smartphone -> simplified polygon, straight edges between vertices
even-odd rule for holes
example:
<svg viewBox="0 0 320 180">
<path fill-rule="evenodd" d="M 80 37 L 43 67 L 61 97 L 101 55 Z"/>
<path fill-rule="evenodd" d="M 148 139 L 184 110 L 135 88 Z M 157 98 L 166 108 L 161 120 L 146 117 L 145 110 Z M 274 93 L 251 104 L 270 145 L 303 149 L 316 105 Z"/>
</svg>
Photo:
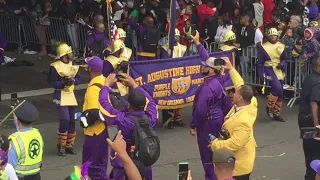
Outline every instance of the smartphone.
<svg viewBox="0 0 320 180">
<path fill-rule="evenodd" d="M 121 82 L 120 78 L 124 78 L 122 75 L 118 74 L 116 76 L 118 82 Z"/>
<path fill-rule="evenodd" d="M 218 58 L 214 60 L 214 66 L 221 66 L 225 65 L 225 61 L 223 59 L 219 58 Z"/>
<path fill-rule="evenodd" d="M 16 106 L 18 103 L 18 97 L 17 93 L 12 93 L 11 96 L 11 106 Z"/>
<path fill-rule="evenodd" d="M 187 162 L 180 162 L 179 165 L 179 169 L 178 180 L 187 180 L 188 176 L 189 167 L 189 163 Z"/>
<path fill-rule="evenodd" d="M 108 126 L 107 129 L 109 137 L 110 140 L 113 141 L 114 141 L 117 135 L 119 130 L 117 125 L 110 125 L 112 126 Z"/>
<path fill-rule="evenodd" d="M 314 127 L 302 127 L 300 130 L 300 138 L 305 139 L 313 139 L 317 137 L 320 137 L 320 130 L 318 128 Z"/>
</svg>

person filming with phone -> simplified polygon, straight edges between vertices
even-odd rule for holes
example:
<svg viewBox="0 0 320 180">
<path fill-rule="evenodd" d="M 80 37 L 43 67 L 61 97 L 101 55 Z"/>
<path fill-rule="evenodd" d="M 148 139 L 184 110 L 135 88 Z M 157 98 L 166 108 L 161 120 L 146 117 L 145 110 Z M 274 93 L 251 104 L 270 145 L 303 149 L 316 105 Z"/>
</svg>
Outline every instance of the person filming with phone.
<svg viewBox="0 0 320 180">
<path fill-rule="evenodd" d="M 200 86 L 195 94 L 195 97 L 193 105 L 192 120 L 190 126 L 190 134 L 193 136 L 197 134 L 197 138 L 201 159 L 205 173 L 206 180 L 215 180 L 215 178 L 212 161 L 212 152 L 210 148 L 208 148 L 209 134 L 216 136 L 220 133 L 224 118 L 225 114 L 231 109 L 232 105 L 231 101 L 228 96 L 225 95 L 223 85 L 224 77 L 220 74 L 224 61 L 213 57 L 209 57 L 208 53 L 202 44 L 200 44 L 199 36 L 199 32 L 196 32 L 196 35 L 192 37 L 192 38 L 196 45 L 199 53 L 202 60 L 202 74 L 204 78 L 204 83 Z"/>
<path fill-rule="evenodd" d="M 106 78 L 104 85 L 101 89 L 99 98 L 100 106 L 100 110 L 105 117 L 107 124 L 117 125 L 123 134 L 123 138 L 126 142 L 127 146 L 127 152 L 131 155 L 132 159 L 140 160 L 146 168 L 145 179 L 150 180 L 152 179 L 152 171 L 151 166 L 155 161 L 151 163 L 144 162 L 150 158 L 145 158 L 141 159 L 141 157 L 148 157 L 157 153 L 157 157 L 152 157 L 151 160 L 157 160 L 160 154 L 160 146 L 158 136 L 157 138 L 153 129 L 156 125 L 156 122 L 158 118 L 158 114 L 156 104 L 151 96 L 144 90 L 136 84 L 135 80 L 125 73 L 119 73 L 117 76 L 113 73 Z M 128 104 L 127 110 L 119 110 L 112 106 L 110 99 L 111 88 L 116 82 L 120 82 L 131 89 L 128 98 Z M 124 180 L 125 178 L 124 166 L 120 159 L 113 150 L 111 153 L 111 164 L 113 168 L 110 175 L 110 179 Z M 147 142 L 144 140 L 141 141 L 141 132 L 144 133 L 147 129 L 148 133 L 144 134 L 148 139 L 147 141 L 154 140 L 152 141 L 153 147 L 147 152 L 140 157 L 137 154 L 141 155 L 142 149 L 138 148 L 142 146 L 137 146 L 137 141 L 142 142 Z M 137 134 L 137 129 L 142 130 Z M 159 151 L 154 152 L 155 149 Z M 150 143 L 146 145 L 151 145 Z M 109 137 L 112 141 L 111 137 Z"/>
<path fill-rule="evenodd" d="M 315 171 L 310 167 L 310 162 L 316 159 L 320 159 L 320 147 L 319 134 L 320 136 L 319 129 L 319 122 L 320 113 L 319 109 L 320 97 L 320 56 L 313 62 L 313 69 L 312 73 L 305 78 L 302 85 L 298 119 L 299 128 L 301 132 L 301 136 L 303 139 L 303 147 L 305 159 L 306 169 L 305 180 L 314 180 L 316 175 Z M 305 127 L 311 130 L 316 132 L 314 136 L 302 137 L 306 135 L 302 132 Z"/>
<path fill-rule="evenodd" d="M 211 149 L 214 151 L 221 148 L 226 148 L 234 152 L 236 160 L 235 164 L 235 168 L 233 174 L 235 180 L 249 180 L 249 177 L 253 169 L 256 153 L 256 142 L 253 133 L 253 126 L 257 117 L 258 105 L 257 100 L 254 96 L 254 90 L 249 86 L 244 84 L 243 80 L 239 74 L 232 65 L 229 58 L 223 58 L 225 61 L 225 69 L 229 69 L 230 76 L 235 88 L 235 92 L 234 96 L 233 101 L 234 106 L 225 117 L 224 120 L 221 131 L 220 136 L 216 136 L 211 138 Z"/>
</svg>

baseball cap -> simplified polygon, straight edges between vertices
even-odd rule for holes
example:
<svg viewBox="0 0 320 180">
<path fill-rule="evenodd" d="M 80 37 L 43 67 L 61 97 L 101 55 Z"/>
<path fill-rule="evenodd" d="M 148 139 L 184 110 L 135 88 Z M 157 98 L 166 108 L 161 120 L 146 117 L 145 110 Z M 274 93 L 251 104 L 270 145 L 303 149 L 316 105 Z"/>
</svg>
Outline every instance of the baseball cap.
<svg viewBox="0 0 320 180">
<path fill-rule="evenodd" d="M 233 163 L 234 165 L 235 161 L 235 154 L 230 150 L 226 148 L 223 148 L 213 151 L 213 163 Z"/>
<path fill-rule="evenodd" d="M 131 106 L 135 108 L 144 108 L 144 107 L 146 104 L 146 98 L 144 94 L 136 90 L 134 90 L 129 94 L 128 98 L 128 102 L 130 105 Z"/>
<path fill-rule="evenodd" d="M 103 62 L 100 57 L 96 56 L 94 56 L 92 57 L 86 58 L 85 61 L 92 70 L 92 71 L 97 72 L 102 72 L 103 68 Z"/>
<path fill-rule="evenodd" d="M 320 160 L 313 160 L 310 164 L 311 168 L 315 171 L 316 171 L 316 173 L 320 175 Z"/>
<path fill-rule="evenodd" d="M 219 70 L 223 67 L 221 66 L 216 66 L 214 65 L 216 60 L 217 59 L 219 58 L 210 57 L 205 61 L 201 61 L 202 65 L 206 66 Z"/>
</svg>

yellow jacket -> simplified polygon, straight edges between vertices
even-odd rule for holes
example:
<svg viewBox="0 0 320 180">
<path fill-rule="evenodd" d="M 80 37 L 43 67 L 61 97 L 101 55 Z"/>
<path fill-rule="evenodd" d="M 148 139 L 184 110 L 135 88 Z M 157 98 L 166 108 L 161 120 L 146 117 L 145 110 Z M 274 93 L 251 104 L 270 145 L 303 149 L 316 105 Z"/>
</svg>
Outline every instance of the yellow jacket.
<svg viewBox="0 0 320 180">
<path fill-rule="evenodd" d="M 250 104 L 242 108 L 236 112 L 236 107 L 232 108 L 226 116 L 225 121 L 222 127 L 229 132 L 230 138 L 226 140 L 221 140 L 215 139 L 211 144 L 212 150 L 216 150 L 224 147 L 232 150 L 235 154 L 236 161 L 235 168 L 233 172 L 233 176 L 239 176 L 251 173 L 253 169 L 256 153 L 256 142 L 253 133 L 253 126 L 255 121 L 257 117 L 257 98 L 253 97 Z M 235 88 L 238 88 L 245 83 L 236 70 L 234 68 L 230 70 L 230 75 Z"/>
<path fill-rule="evenodd" d="M 105 78 L 102 76 L 98 76 L 94 78 L 93 78 L 88 85 L 85 96 L 83 108 L 83 111 L 90 109 L 99 109 L 99 97 L 100 89 L 99 87 L 94 85 L 95 84 L 100 84 L 102 87 L 104 84 Z M 101 134 L 105 129 L 106 128 L 105 123 L 99 120 L 93 125 L 85 129 L 84 130 L 84 134 L 88 136 L 92 136 Z"/>
</svg>

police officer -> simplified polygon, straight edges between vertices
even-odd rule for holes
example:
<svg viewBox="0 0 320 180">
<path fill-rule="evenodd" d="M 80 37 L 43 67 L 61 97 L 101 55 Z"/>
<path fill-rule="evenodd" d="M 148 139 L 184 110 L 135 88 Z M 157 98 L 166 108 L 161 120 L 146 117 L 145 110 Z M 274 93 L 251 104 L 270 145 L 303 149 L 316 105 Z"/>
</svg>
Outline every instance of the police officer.
<svg viewBox="0 0 320 180">
<path fill-rule="evenodd" d="M 298 118 L 299 128 L 306 127 L 314 127 L 319 125 L 320 111 L 318 110 L 320 101 L 320 56 L 313 62 L 313 72 L 305 78 L 302 85 L 300 105 L 299 108 L 299 113 Z M 306 169 L 305 180 L 314 180 L 316 175 L 315 171 L 310 167 L 311 160 L 320 159 L 320 142 L 316 140 L 312 139 L 303 139 L 303 147 L 305 158 Z"/>
<path fill-rule="evenodd" d="M 8 161 L 14 168 L 20 180 L 41 180 L 40 173 L 39 173 L 42 165 L 43 149 L 44 145 L 42 137 L 38 129 L 32 128 L 32 124 L 38 119 L 39 113 L 36 107 L 32 104 L 26 101 L 18 108 L 17 108 L 14 114 L 14 121 L 17 131 L 9 136 L 11 148 L 8 153 Z"/>
</svg>

